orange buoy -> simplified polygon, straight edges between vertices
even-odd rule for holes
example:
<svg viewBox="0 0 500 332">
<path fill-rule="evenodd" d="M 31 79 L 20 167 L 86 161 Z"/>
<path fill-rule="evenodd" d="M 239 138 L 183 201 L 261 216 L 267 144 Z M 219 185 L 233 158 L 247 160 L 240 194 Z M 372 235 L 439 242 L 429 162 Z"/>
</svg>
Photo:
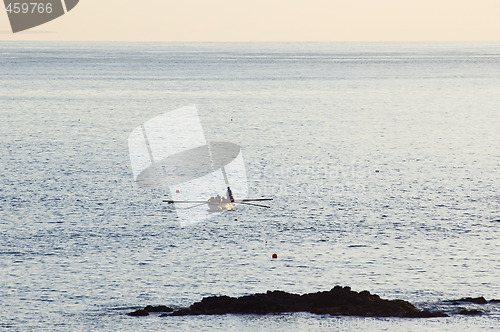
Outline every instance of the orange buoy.
<svg viewBox="0 0 500 332">
<path fill-rule="evenodd" d="M 277 259 L 277 257 L 278 257 L 276 253 L 275 252 L 272 256 L 273 259 Z"/>
</svg>

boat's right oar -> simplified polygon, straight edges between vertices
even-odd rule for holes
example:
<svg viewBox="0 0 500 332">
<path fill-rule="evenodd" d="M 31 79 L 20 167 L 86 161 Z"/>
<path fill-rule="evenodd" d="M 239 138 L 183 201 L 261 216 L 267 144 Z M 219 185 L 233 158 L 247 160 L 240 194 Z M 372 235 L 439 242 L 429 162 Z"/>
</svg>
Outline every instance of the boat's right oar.
<svg viewBox="0 0 500 332">
<path fill-rule="evenodd" d="M 269 201 L 274 199 L 272 198 L 251 198 L 249 199 L 245 199 L 235 200 L 236 203 L 248 202 L 255 201 Z"/>
<path fill-rule="evenodd" d="M 254 206 L 268 208 L 272 208 L 269 206 L 263 205 L 251 203 L 245 202 L 241 202 L 238 204 L 244 204 Z"/>
</svg>

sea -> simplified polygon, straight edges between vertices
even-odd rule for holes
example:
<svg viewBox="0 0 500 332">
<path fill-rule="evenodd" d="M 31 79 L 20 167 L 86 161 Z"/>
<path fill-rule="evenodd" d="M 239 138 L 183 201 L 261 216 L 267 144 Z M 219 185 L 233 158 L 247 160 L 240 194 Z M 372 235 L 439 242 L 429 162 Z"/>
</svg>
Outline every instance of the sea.
<svg viewBox="0 0 500 332">
<path fill-rule="evenodd" d="M 476 305 L 482 315 L 460 315 L 455 312 L 467 304 L 451 306 L 447 300 L 483 296 L 488 300 L 500 297 L 500 42 L 185 43 L 57 42 L 1 42 L 0 54 L 0 330 L 13 331 L 475 331 L 500 330 L 500 304 Z M 164 188 L 146 189 L 138 186 L 132 173 L 128 137 L 133 130 L 152 118 L 189 105 L 196 105 L 206 141 L 232 142 L 241 148 L 248 190 L 247 198 L 273 198 L 268 208 L 239 204 L 233 209 L 187 225 L 180 223 L 175 208 L 162 201 L 173 194 Z M 344 317 L 298 313 L 242 315 L 162 317 L 155 313 L 145 317 L 129 317 L 127 313 L 150 304 L 182 308 L 211 295 L 240 296 L 277 289 L 298 294 L 329 290 L 336 285 L 349 286 L 356 291 L 367 290 L 388 299 L 403 299 L 421 308 L 448 312 L 450 317 L 428 319 Z"/>
</svg>

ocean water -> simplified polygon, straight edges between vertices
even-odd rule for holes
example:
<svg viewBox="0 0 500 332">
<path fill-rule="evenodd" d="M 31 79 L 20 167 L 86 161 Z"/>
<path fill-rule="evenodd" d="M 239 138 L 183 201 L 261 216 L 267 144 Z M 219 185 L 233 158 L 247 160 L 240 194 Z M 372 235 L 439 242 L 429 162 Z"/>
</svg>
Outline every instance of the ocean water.
<svg viewBox="0 0 500 332">
<path fill-rule="evenodd" d="M 442 301 L 470 296 L 500 299 L 500 43 L 134 43 L 68 43 L 0 42 L 0 213 L 0 329 L 16 331 L 239 330 L 358 330 L 419 331 L 496 330 L 500 324 L 500 305 L 480 306 L 485 315 L 426 319 L 399 319 L 319 316 L 305 313 L 260 316 L 240 315 L 185 317 L 128 317 L 126 313 L 149 304 L 181 308 L 212 294 L 236 296 L 276 289 L 298 293 L 313 292 L 343 285 L 358 291 L 366 289 L 385 298 L 407 300 L 422 308 L 449 310 Z M 130 131 L 155 116 L 191 104 L 197 105 L 207 140 L 236 142 L 242 149 L 247 173 L 249 197 L 273 197 L 271 209 L 240 205 L 236 209 L 191 226 L 181 227 L 173 210 L 161 202 L 167 191 L 138 189 L 132 176 L 127 140 Z"/>
</svg>

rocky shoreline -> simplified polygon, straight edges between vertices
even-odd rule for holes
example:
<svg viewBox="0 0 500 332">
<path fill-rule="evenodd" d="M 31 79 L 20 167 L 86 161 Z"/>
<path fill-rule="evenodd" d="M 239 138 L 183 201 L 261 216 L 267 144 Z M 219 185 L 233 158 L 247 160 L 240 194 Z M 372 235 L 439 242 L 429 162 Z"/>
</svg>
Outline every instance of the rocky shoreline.
<svg viewBox="0 0 500 332">
<path fill-rule="evenodd" d="M 153 312 L 162 312 L 162 316 L 211 315 L 238 314 L 273 314 L 289 312 L 309 312 L 314 314 L 342 316 L 385 317 L 401 317 L 416 318 L 447 317 L 447 313 L 419 309 L 409 302 L 402 300 L 386 300 L 365 290 L 360 292 L 352 291 L 350 287 L 336 286 L 329 291 L 310 293 L 301 295 L 278 291 L 272 291 L 239 297 L 219 296 L 206 297 L 187 308 L 177 310 L 164 306 L 149 306 L 127 314 L 131 316 L 146 316 Z"/>
</svg>

